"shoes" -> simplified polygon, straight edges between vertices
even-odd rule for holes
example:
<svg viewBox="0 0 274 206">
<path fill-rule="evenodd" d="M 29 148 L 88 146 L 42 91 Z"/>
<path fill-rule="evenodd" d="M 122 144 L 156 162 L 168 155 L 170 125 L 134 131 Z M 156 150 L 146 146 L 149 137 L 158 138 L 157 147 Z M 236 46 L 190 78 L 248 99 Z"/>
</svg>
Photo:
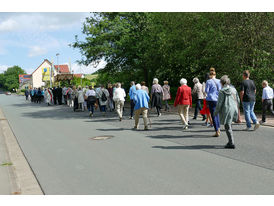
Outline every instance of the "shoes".
<svg viewBox="0 0 274 206">
<path fill-rule="evenodd" d="M 251 131 L 251 128 L 247 127 L 243 130 L 246 131 Z"/>
<path fill-rule="evenodd" d="M 185 125 L 183 128 L 183 130 L 188 130 L 188 125 Z"/>
<path fill-rule="evenodd" d="M 133 128 L 133 130 L 137 130 L 138 129 L 135 125 Z"/>
<path fill-rule="evenodd" d="M 206 119 L 206 117 L 204 115 L 202 121 L 205 121 Z"/>
<path fill-rule="evenodd" d="M 133 117 L 129 117 L 129 119 L 133 119 Z"/>
<path fill-rule="evenodd" d="M 144 129 L 144 130 L 148 130 L 148 129 L 147 125 Z"/>
<path fill-rule="evenodd" d="M 233 144 L 227 143 L 229 144 L 226 144 L 224 148 L 229 149 L 235 149 L 235 145 Z"/>
<path fill-rule="evenodd" d="M 201 125 L 204 126 L 208 126 L 210 124 L 206 122 L 205 122 Z"/>
<path fill-rule="evenodd" d="M 195 120 L 198 118 L 194 117 L 191 119 Z"/>
<path fill-rule="evenodd" d="M 161 113 L 159 113 L 158 117 L 162 116 L 161 115 Z"/>
<path fill-rule="evenodd" d="M 259 122 L 257 122 L 254 127 L 254 131 L 258 129 L 260 125 Z"/>
<path fill-rule="evenodd" d="M 119 121 L 122 121 L 122 118 L 119 118 Z"/>
<path fill-rule="evenodd" d="M 216 133 L 211 137 L 219 137 L 220 135 L 220 131 L 216 131 Z"/>
<path fill-rule="evenodd" d="M 259 123 L 262 125 L 263 125 L 267 122 L 266 121 L 262 121 L 262 119 Z"/>
</svg>

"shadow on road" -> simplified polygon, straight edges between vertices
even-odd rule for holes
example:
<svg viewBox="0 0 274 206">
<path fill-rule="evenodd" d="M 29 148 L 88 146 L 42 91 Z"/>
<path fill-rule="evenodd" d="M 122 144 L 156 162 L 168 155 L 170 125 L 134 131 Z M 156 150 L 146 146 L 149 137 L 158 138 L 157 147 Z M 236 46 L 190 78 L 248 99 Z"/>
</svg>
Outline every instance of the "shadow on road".
<svg viewBox="0 0 274 206">
<path fill-rule="evenodd" d="M 208 149 L 224 149 L 224 146 L 218 145 L 194 145 L 190 146 L 154 146 L 151 148 L 166 149 L 186 149 L 193 150 Z"/>
<path fill-rule="evenodd" d="M 153 136 L 148 136 L 146 137 L 161 139 L 159 138 L 166 139 L 170 139 L 183 138 L 181 139 L 186 138 L 198 138 L 196 139 L 201 138 L 215 138 L 208 135 L 180 135 L 176 136 L 172 135 L 155 135 Z"/>
</svg>

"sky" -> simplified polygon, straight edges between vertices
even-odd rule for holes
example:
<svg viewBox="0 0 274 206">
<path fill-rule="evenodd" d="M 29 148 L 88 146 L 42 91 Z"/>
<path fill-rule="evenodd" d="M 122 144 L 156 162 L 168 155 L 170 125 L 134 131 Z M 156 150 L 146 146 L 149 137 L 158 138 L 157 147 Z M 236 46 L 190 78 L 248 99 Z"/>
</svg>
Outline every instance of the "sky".
<svg viewBox="0 0 274 206">
<path fill-rule="evenodd" d="M 86 17 L 90 16 L 91 14 L 87 12 L 42 12 L 38 13 L 24 12 L 0 12 L 0 73 L 4 72 L 9 67 L 16 65 L 20 66 L 23 69 L 30 75 L 45 59 L 52 61 L 57 65 L 57 58 L 56 54 L 59 53 L 58 60 L 58 64 L 67 64 L 71 61 L 72 70 L 76 73 L 84 73 L 89 74 L 94 72 L 100 68 L 104 67 L 105 62 L 100 63 L 96 68 L 90 64 L 89 66 L 79 65 L 76 61 L 81 59 L 81 55 L 79 49 L 70 48 L 69 44 L 75 42 L 75 34 L 81 39 L 85 38 L 81 32 L 82 27 Z"/>
</svg>

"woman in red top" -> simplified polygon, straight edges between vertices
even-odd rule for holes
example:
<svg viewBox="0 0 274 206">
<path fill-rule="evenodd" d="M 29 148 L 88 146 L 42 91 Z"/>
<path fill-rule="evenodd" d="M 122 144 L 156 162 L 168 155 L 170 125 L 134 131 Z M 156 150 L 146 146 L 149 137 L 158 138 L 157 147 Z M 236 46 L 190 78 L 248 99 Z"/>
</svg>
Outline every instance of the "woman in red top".
<svg viewBox="0 0 274 206">
<path fill-rule="evenodd" d="M 188 115 L 189 107 L 192 107 L 192 101 L 191 88 L 187 86 L 187 80 L 183 78 L 180 81 L 181 86 L 178 88 L 175 101 L 174 104 L 175 108 L 178 104 L 178 112 L 184 126 L 183 129 L 188 129 L 188 119 L 189 119 Z"/>
</svg>

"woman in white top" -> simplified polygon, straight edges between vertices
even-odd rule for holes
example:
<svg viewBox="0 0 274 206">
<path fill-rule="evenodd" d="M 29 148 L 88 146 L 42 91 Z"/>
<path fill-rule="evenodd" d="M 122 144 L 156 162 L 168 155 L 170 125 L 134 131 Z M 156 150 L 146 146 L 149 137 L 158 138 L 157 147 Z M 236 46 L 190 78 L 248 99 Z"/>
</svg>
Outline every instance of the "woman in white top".
<svg viewBox="0 0 274 206">
<path fill-rule="evenodd" d="M 80 85 L 78 88 L 77 99 L 78 97 L 78 106 L 79 104 L 78 108 L 81 107 L 81 110 L 84 111 L 84 94 L 82 89 Z"/>
</svg>

